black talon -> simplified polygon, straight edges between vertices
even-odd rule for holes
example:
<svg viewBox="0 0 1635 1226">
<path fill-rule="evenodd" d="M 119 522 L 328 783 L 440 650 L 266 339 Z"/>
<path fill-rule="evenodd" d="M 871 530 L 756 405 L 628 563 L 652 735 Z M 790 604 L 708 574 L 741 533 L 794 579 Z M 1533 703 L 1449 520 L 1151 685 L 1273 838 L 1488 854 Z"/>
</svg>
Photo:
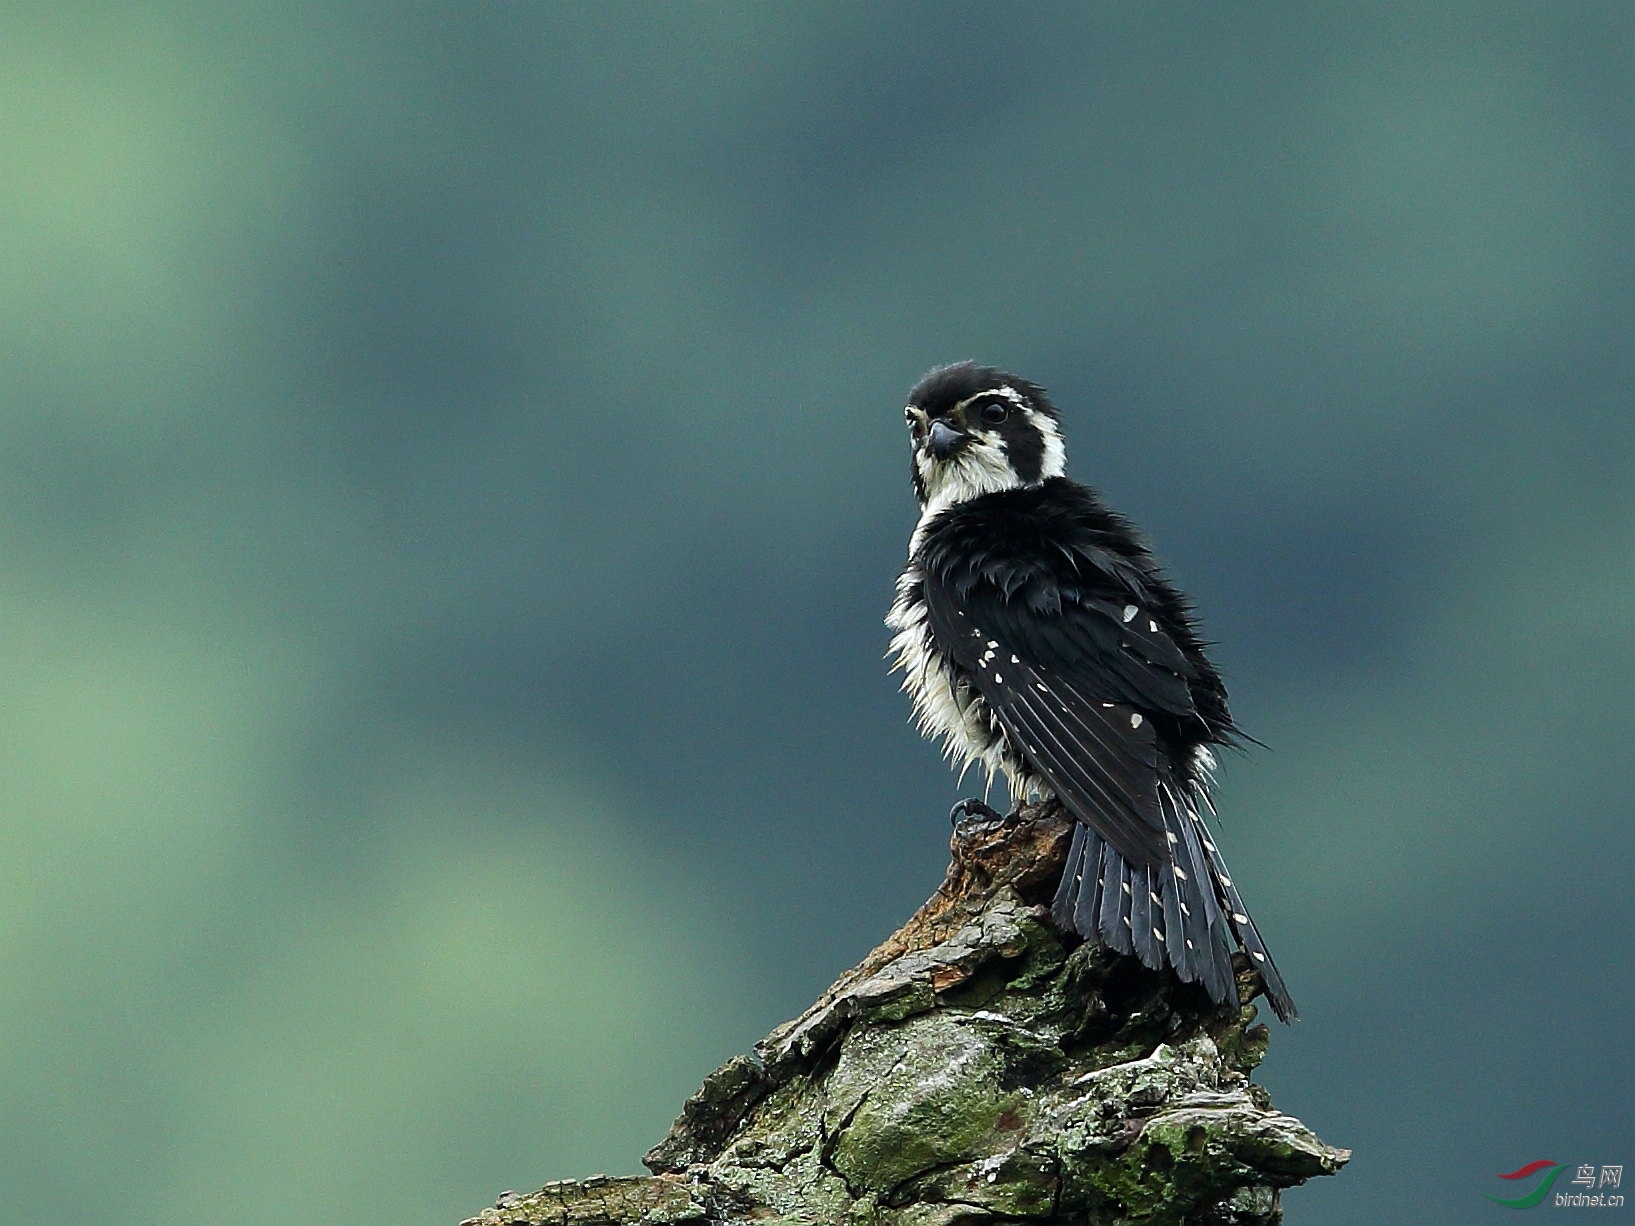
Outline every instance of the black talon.
<svg viewBox="0 0 1635 1226">
<path fill-rule="evenodd" d="M 956 833 L 965 838 L 981 829 L 1007 824 L 1007 818 L 979 798 L 967 798 L 956 803 L 950 810 L 949 819 Z"/>
</svg>

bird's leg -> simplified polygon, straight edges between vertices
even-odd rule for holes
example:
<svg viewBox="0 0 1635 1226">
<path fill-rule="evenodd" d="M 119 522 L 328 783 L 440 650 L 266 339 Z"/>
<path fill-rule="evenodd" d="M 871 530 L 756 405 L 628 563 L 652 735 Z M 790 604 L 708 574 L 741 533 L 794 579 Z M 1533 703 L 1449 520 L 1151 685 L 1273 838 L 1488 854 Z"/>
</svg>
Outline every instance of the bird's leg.
<svg viewBox="0 0 1635 1226">
<path fill-rule="evenodd" d="M 967 798 L 956 803 L 950 811 L 949 817 L 956 834 L 963 838 L 969 837 L 980 831 L 997 825 L 1002 826 L 1010 820 L 979 798 Z"/>
</svg>

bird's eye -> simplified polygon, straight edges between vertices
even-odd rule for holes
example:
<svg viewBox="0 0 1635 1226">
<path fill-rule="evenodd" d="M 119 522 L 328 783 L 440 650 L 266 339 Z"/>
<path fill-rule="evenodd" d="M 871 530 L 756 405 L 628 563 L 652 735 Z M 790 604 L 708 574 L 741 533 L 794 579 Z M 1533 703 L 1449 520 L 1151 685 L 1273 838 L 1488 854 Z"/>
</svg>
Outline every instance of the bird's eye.
<svg viewBox="0 0 1635 1226">
<path fill-rule="evenodd" d="M 1009 406 L 1002 401 L 993 401 L 982 405 L 978 411 L 978 416 L 983 423 L 990 425 L 998 425 L 1006 421 L 1009 415 Z"/>
</svg>

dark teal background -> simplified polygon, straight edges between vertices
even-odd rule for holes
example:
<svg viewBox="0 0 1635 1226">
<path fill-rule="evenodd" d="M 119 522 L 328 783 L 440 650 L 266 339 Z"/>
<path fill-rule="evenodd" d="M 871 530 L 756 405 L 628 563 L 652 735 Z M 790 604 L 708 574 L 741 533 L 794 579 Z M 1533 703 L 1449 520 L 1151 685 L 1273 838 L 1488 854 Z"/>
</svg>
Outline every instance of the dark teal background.
<svg viewBox="0 0 1635 1226">
<path fill-rule="evenodd" d="M 1510 1213 L 1481 1198 L 1526 1161 L 1630 1163 L 1635 725 L 1635 12 L 1628 4 L 543 4 L 13 7 L 0 29 L 0 1197 L 5 1221 L 453 1223 L 507 1189 L 636 1165 L 702 1075 L 801 1007 L 926 896 L 941 876 L 954 785 L 885 674 L 883 614 L 913 518 L 900 411 L 906 389 L 930 365 L 972 356 L 1049 385 L 1065 412 L 1072 470 L 1140 522 L 1204 612 L 1243 725 L 1272 748 L 1227 763 L 1220 802 L 1225 851 L 1306 1016 L 1276 1036 L 1263 1075 L 1280 1105 L 1357 1155 L 1349 1171 L 1287 1197 L 1290 1223 L 1490 1223 Z"/>
</svg>

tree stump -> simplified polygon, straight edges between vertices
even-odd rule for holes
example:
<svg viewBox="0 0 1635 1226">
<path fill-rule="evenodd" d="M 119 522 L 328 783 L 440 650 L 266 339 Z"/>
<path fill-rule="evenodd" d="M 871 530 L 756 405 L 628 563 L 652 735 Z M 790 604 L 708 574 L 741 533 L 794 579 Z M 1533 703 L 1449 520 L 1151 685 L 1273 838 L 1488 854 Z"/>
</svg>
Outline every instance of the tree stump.
<svg viewBox="0 0 1635 1226">
<path fill-rule="evenodd" d="M 1197 987 L 1061 933 L 1049 919 L 1048 903 L 1065 858 L 1071 823 L 1049 803 L 1024 809 L 1019 822 L 961 828 L 945 882 L 911 919 L 801 1015 L 711 1075 L 645 1161 L 653 1175 L 552 1182 L 529 1196 L 507 1195 L 462 1226 L 629 1226 L 666 1223 L 757 1223 L 764 1226 L 969 1226 L 1008 1223 L 1042 1226 L 1270 1226 L 1281 1221 L 1280 1190 L 1338 1170 L 1350 1157 L 1272 1107 L 1265 1089 L 1249 1081 L 1270 1040 L 1252 1005 L 1220 1007 Z M 1239 987 L 1245 1001 L 1259 989 L 1258 977 L 1239 955 Z"/>
</svg>

